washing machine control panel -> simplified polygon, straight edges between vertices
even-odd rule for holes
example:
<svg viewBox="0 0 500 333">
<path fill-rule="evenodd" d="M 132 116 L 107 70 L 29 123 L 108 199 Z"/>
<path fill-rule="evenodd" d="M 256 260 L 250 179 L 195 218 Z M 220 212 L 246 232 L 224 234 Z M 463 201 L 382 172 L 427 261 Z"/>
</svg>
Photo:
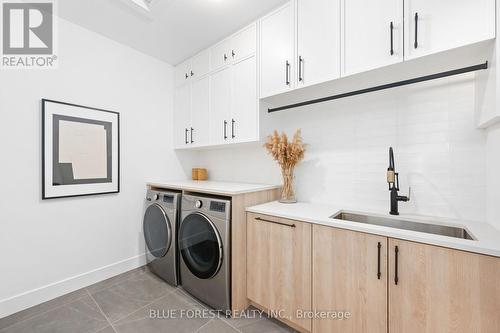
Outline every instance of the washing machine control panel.
<svg viewBox="0 0 500 333">
<path fill-rule="evenodd" d="M 163 195 L 163 200 L 161 200 L 165 203 L 173 203 L 174 199 L 174 196 L 172 195 Z"/>
<path fill-rule="evenodd" d="M 210 209 L 211 211 L 224 213 L 226 208 L 226 204 L 223 202 L 211 201 L 210 204 Z"/>
<path fill-rule="evenodd" d="M 203 206 L 203 202 L 201 200 L 197 200 L 195 203 L 195 207 L 199 209 L 200 208 Z"/>
</svg>

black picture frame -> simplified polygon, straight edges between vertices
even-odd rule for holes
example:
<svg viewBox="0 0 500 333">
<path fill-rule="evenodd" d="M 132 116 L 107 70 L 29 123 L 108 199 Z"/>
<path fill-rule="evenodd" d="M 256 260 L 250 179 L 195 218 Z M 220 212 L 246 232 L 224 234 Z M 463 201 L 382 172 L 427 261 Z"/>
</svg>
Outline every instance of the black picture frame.
<svg viewBox="0 0 500 333">
<path fill-rule="evenodd" d="M 47 200 L 63 198 L 83 197 L 99 195 L 114 194 L 120 193 L 121 189 L 121 167 L 120 162 L 121 158 L 120 127 L 120 114 L 119 112 L 71 103 L 65 102 L 44 98 L 41 99 L 42 118 L 41 124 L 42 128 L 41 135 L 42 168 L 41 166 L 42 176 L 42 200 Z M 116 119 L 117 129 L 116 133 L 117 139 L 117 170 L 116 174 L 117 182 L 117 189 L 113 191 L 106 191 L 100 192 L 53 196 L 48 196 L 46 189 L 46 146 L 45 148 L 46 140 L 45 141 L 46 133 L 46 109 L 48 103 L 53 103 L 73 107 L 108 113 L 116 115 Z"/>
</svg>

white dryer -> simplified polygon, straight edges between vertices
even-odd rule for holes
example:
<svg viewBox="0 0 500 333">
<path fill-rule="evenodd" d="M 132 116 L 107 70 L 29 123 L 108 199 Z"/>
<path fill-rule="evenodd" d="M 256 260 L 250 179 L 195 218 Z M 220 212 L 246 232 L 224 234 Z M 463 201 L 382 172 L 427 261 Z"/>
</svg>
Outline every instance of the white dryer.
<svg viewBox="0 0 500 333">
<path fill-rule="evenodd" d="M 146 247 L 146 256 L 148 265 L 150 270 L 171 285 L 175 286 L 179 285 L 178 255 L 177 246 L 177 229 L 179 217 L 179 209 L 181 194 L 167 191 L 152 190 L 148 190 L 146 198 L 146 206 L 143 223 L 143 228 Z"/>
</svg>

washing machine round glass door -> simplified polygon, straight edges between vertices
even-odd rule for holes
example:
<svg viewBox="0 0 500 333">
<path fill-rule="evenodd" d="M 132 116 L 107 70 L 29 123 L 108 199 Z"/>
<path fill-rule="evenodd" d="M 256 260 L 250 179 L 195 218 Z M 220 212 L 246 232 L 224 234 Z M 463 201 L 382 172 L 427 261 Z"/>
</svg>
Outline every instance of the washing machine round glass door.
<svg viewBox="0 0 500 333">
<path fill-rule="evenodd" d="M 172 240 L 172 230 L 170 220 L 162 207 L 157 204 L 152 204 L 147 209 L 144 217 L 143 226 L 146 244 L 150 253 L 155 257 L 159 258 L 165 256 L 171 246 Z"/>
<path fill-rule="evenodd" d="M 184 218 L 179 229 L 179 245 L 182 257 L 185 264 L 192 274 L 201 279 L 209 279 L 216 275 L 220 268 L 223 259 L 222 244 L 220 236 L 214 224 L 205 215 L 198 213 L 192 213 Z"/>
</svg>

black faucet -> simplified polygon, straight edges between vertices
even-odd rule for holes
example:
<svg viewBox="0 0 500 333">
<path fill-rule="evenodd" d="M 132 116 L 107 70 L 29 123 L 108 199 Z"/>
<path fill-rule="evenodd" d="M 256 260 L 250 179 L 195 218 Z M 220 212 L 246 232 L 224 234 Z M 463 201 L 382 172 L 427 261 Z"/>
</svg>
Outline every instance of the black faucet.
<svg viewBox="0 0 500 333">
<path fill-rule="evenodd" d="M 389 166 L 387 170 L 387 181 L 389 185 L 390 196 L 391 202 L 391 206 L 390 215 L 399 215 L 398 206 L 398 202 L 401 201 L 406 202 L 410 201 L 411 189 L 410 187 L 408 196 L 402 196 L 398 195 L 399 187 L 399 173 L 395 172 L 395 168 L 393 148 L 391 146 L 389 149 Z"/>
</svg>

